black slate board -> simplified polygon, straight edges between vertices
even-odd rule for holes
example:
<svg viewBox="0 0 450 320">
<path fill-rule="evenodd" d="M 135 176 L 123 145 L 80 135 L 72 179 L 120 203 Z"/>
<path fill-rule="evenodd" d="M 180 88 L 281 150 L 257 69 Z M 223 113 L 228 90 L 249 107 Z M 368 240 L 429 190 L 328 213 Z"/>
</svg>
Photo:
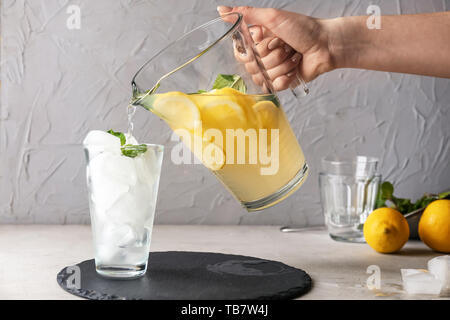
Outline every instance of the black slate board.
<svg viewBox="0 0 450 320">
<path fill-rule="evenodd" d="M 302 270 L 291 267 L 279 262 L 245 256 L 214 253 L 194 252 L 172 252 L 154 252 L 150 253 L 147 273 L 143 277 L 132 280 L 113 280 L 104 278 L 96 273 L 94 260 L 83 261 L 77 265 L 80 269 L 81 281 L 80 289 L 73 289 L 73 281 L 68 281 L 73 273 L 73 269 L 64 268 L 57 274 L 57 282 L 62 288 L 70 293 L 84 298 L 96 300 L 102 299 L 111 300 L 121 299 L 168 300 L 221 300 L 264 299 L 275 300 L 296 298 L 305 293 L 311 288 L 311 277 Z"/>
</svg>

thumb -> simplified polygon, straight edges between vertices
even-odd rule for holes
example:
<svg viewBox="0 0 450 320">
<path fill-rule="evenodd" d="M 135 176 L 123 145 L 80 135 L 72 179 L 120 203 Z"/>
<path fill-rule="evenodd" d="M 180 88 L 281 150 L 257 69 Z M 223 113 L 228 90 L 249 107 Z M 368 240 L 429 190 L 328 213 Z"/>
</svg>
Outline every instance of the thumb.
<svg viewBox="0 0 450 320">
<path fill-rule="evenodd" d="M 223 6 L 219 6 L 217 9 L 220 15 L 228 13 L 235 12 L 239 13 L 243 15 L 244 20 L 247 24 L 264 26 L 270 29 L 276 24 L 277 12 L 278 10 L 270 8 L 259 8 L 246 6 L 234 7 L 234 8 Z"/>
</svg>

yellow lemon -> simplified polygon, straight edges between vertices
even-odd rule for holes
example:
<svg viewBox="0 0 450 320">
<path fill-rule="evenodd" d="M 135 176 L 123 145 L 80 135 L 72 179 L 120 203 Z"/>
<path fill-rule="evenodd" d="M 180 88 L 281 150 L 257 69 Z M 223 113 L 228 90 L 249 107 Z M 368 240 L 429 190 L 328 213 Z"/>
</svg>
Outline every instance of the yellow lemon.
<svg viewBox="0 0 450 320">
<path fill-rule="evenodd" d="M 162 118 L 170 125 L 172 129 L 176 129 L 183 128 L 191 131 L 200 125 L 201 116 L 197 106 L 190 98 L 189 96 L 181 92 L 170 92 L 163 94 L 158 94 L 153 105 L 152 111 Z"/>
<path fill-rule="evenodd" d="M 382 253 L 392 253 L 401 249 L 407 241 L 409 237 L 409 227 L 407 222 L 403 215 L 397 210 L 390 208 L 380 208 L 373 211 L 368 217 L 364 224 L 363 232 L 366 242 L 376 251 Z"/>
<path fill-rule="evenodd" d="M 434 201 L 427 206 L 419 222 L 418 232 L 421 240 L 429 247 L 434 250 L 445 253 L 450 253 L 450 200 L 443 199 Z"/>
<path fill-rule="evenodd" d="M 267 129 L 271 129 L 278 128 L 278 122 L 279 110 L 273 102 L 269 101 L 261 101 L 252 106 L 255 112 L 258 120 L 259 126 L 261 128 Z"/>
</svg>

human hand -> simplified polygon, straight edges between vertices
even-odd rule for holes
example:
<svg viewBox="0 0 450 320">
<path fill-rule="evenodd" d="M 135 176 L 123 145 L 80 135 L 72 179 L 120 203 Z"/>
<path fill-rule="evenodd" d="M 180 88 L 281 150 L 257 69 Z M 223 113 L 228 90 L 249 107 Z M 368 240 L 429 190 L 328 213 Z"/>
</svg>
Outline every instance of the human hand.
<svg viewBox="0 0 450 320">
<path fill-rule="evenodd" d="M 245 23 L 254 25 L 249 29 L 256 44 L 256 49 L 264 65 L 276 91 L 284 90 L 297 81 L 296 74 L 299 73 L 307 83 L 326 71 L 332 70 L 333 66 L 330 51 L 328 47 L 328 38 L 327 25 L 324 20 L 319 20 L 314 18 L 291 12 L 268 8 L 238 7 L 233 8 L 221 6 L 217 8 L 220 14 L 238 12 L 243 15 Z M 256 84 L 260 84 L 263 80 L 258 68 L 254 63 L 245 63 L 247 71 L 253 75 L 253 79 Z"/>
</svg>

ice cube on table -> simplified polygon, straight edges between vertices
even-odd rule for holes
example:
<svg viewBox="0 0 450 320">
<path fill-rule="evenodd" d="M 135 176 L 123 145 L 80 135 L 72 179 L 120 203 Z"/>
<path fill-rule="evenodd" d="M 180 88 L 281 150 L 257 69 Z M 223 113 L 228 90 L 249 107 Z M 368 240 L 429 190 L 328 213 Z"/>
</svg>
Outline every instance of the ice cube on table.
<svg viewBox="0 0 450 320">
<path fill-rule="evenodd" d="M 104 131 L 94 130 L 89 132 L 83 142 L 84 146 L 89 148 L 89 156 L 91 160 L 103 152 L 106 151 L 116 154 L 121 154 L 121 143 L 119 138 L 111 134 Z"/>
<path fill-rule="evenodd" d="M 428 261 L 428 269 L 430 273 L 443 282 L 443 286 L 442 289 L 445 293 L 450 292 L 450 255 L 445 255 L 443 256 L 439 256 Z"/>
<path fill-rule="evenodd" d="M 441 291 L 442 282 L 432 274 L 426 270 L 420 269 L 401 269 L 401 272 L 403 284 L 403 289 L 409 294 L 422 294 L 439 295 Z"/>
</svg>

